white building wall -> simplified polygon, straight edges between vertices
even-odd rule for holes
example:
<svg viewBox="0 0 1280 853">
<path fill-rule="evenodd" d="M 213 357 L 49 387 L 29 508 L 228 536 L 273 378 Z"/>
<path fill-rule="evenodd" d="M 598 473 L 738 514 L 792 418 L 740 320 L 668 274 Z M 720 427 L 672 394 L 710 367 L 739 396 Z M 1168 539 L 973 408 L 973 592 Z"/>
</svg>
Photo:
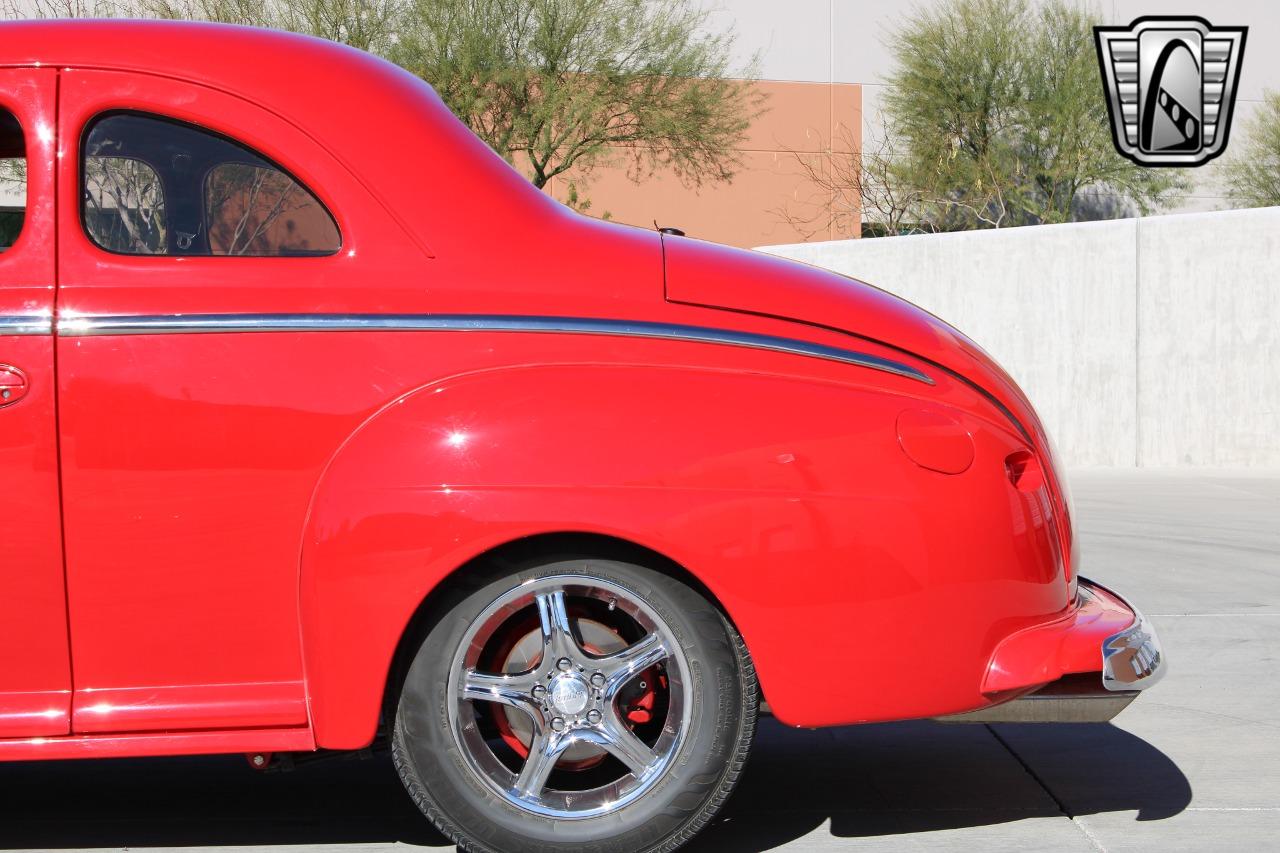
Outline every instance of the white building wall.
<svg viewBox="0 0 1280 853">
<path fill-rule="evenodd" d="M 981 344 L 1011 373 L 1031 398 L 1070 466 L 1129 467 L 1205 467 L 1280 466 L 1280 274 L 1280 208 L 1263 209 L 972 232 L 764 247 L 763 251 L 812 263 L 886 288 L 949 321 Z"/>
</svg>

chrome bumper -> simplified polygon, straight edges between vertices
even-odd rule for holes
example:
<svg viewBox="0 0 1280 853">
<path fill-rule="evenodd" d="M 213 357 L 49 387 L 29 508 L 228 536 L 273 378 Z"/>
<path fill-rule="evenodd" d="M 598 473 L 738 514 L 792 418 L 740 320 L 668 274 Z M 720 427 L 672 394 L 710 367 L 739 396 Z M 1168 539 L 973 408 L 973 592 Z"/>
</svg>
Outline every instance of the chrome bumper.
<svg viewBox="0 0 1280 853">
<path fill-rule="evenodd" d="M 1121 596 L 1102 585 L 1080 578 L 1079 596 L 1092 602 L 1099 592 L 1121 604 L 1133 614 L 1133 621 L 1128 627 L 1105 638 L 1101 644 L 1101 671 L 1078 673 L 1065 676 L 1015 700 L 965 713 L 934 718 L 947 723 L 1026 722 L 1107 722 L 1128 706 L 1139 693 L 1160 681 L 1168 667 L 1156 632 L 1144 615 Z"/>
<path fill-rule="evenodd" d="M 1108 691 L 1123 692 L 1144 690 L 1159 682 L 1164 676 L 1167 669 L 1166 660 L 1156 632 L 1144 615 L 1122 596 L 1107 588 L 1090 581 L 1088 585 L 1100 589 L 1120 601 L 1133 612 L 1135 619 L 1129 627 L 1107 638 L 1102 645 L 1103 666 L 1102 671 L 1102 684 Z M 1087 594 L 1087 587 L 1081 583 L 1081 594 Z"/>
</svg>

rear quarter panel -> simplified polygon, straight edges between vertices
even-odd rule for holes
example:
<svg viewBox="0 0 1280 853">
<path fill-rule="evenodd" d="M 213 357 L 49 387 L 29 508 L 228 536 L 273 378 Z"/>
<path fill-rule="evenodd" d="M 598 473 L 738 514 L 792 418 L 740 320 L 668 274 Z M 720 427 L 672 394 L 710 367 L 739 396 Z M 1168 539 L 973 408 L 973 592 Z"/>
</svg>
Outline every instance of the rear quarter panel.
<svg viewBox="0 0 1280 853">
<path fill-rule="evenodd" d="M 1045 494 L 1012 490 L 1002 460 L 1022 443 L 1007 428 L 926 398 L 934 389 L 912 379 L 756 352 L 697 366 L 675 364 L 669 351 L 665 363 L 566 363 L 497 368 L 455 375 L 406 394 L 368 420 L 345 444 L 325 472 L 313 502 L 304 543 L 301 603 L 305 665 L 318 744 L 331 747 L 359 747 L 373 736 L 390 661 L 406 625 L 426 595 L 466 561 L 498 545 L 538 533 L 574 531 L 616 536 L 659 552 L 688 569 L 713 593 L 744 635 L 774 714 L 789 724 L 815 726 L 946 713 L 985 704 L 978 687 L 994 646 L 1004 636 L 1066 607 Z M 975 462 L 963 475 L 944 475 L 916 466 L 898 449 L 894 423 L 904 407 L 949 411 L 974 437 Z"/>
</svg>

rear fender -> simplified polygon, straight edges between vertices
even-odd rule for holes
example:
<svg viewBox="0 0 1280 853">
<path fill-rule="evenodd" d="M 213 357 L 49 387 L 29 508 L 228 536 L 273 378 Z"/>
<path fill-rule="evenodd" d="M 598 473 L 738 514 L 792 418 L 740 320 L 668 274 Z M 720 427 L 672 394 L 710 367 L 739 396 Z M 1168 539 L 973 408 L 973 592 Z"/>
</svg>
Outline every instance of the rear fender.
<svg viewBox="0 0 1280 853">
<path fill-rule="evenodd" d="M 341 448 L 317 486 L 304 547 L 300 594 L 305 665 L 317 742 L 321 747 L 354 748 L 368 743 L 375 731 L 390 662 L 405 629 L 425 598 L 459 566 L 503 544 L 540 533 L 579 532 L 617 537 L 660 553 L 686 568 L 716 597 L 743 634 L 774 712 L 787 723 L 812 725 L 898 715 L 920 697 L 896 697 L 857 676 L 884 666 L 873 640 L 892 629 L 895 657 L 934 662 L 942 674 L 925 694 L 977 694 L 980 671 L 996 638 L 969 616 L 941 620 L 970 626 L 943 654 L 920 628 L 953 602 L 976 594 L 963 584 L 1008 580 L 1048 587 L 1055 569 L 1037 558 L 1037 511 L 1009 497 L 1006 477 L 948 476 L 919 467 L 898 449 L 894 424 L 903 407 L 920 403 L 893 390 L 784 376 L 702 368 L 602 365 L 556 365 L 493 370 L 445 380 L 404 396 L 362 426 Z M 975 467 L 990 472 L 1014 439 L 958 412 L 975 436 Z M 1016 607 L 1001 606 L 1003 617 L 1043 615 L 1051 595 L 1032 595 Z M 848 672 L 836 688 L 815 696 L 813 681 L 836 669 Z M 976 513 L 992 485 L 1004 487 L 994 512 Z M 1014 542 L 1008 532 L 1016 522 L 1025 532 Z M 901 673 L 887 677 L 889 687 L 901 687 Z M 963 675 L 946 669 L 963 658 Z"/>
</svg>

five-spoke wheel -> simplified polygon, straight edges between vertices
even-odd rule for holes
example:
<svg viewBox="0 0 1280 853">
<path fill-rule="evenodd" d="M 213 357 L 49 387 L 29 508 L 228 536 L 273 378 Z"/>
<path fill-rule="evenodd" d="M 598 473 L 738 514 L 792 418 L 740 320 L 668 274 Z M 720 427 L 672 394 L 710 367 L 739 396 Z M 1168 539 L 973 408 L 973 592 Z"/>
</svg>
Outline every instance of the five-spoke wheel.
<svg viewBox="0 0 1280 853">
<path fill-rule="evenodd" d="M 555 575 L 521 583 L 493 601 L 464 637 L 450 672 L 453 731 L 464 756 L 474 770 L 512 804 L 538 814 L 573 819 L 615 810 L 644 793 L 659 777 L 681 743 L 690 709 L 684 696 L 689 667 L 669 627 L 637 594 L 607 580 L 578 575 Z M 643 683 L 640 693 L 648 705 L 661 708 L 660 720 L 649 707 L 634 715 L 623 691 L 635 681 Z M 493 651 L 525 646 L 530 635 L 537 639 L 538 653 L 533 661 L 509 653 L 494 662 Z M 571 759 L 578 769 L 554 781 L 550 778 L 562 759 Z M 613 756 L 612 774 L 601 772 L 600 763 L 589 759 Z M 524 737 L 501 739 L 504 724 Z M 505 709 L 513 709 L 525 718 L 512 720 Z M 536 628 L 530 632 L 530 614 L 537 614 Z"/>
<path fill-rule="evenodd" d="M 754 674 L 738 636 L 715 607 L 684 584 L 641 566 L 602 560 L 576 560 L 540 565 L 493 581 L 458 601 L 428 634 L 407 673 L 396 716 L 393 751 L 409 791 L 438 826 L 467 850 L 530 850 L 542 844 L 620 851 L 674 849 L 707 820 L 728 794 L 744 759 L 753 728 L 756 701 Z M 623 811 L 635 813 L 636 820 L 610 820 Z"/>
</svg>

